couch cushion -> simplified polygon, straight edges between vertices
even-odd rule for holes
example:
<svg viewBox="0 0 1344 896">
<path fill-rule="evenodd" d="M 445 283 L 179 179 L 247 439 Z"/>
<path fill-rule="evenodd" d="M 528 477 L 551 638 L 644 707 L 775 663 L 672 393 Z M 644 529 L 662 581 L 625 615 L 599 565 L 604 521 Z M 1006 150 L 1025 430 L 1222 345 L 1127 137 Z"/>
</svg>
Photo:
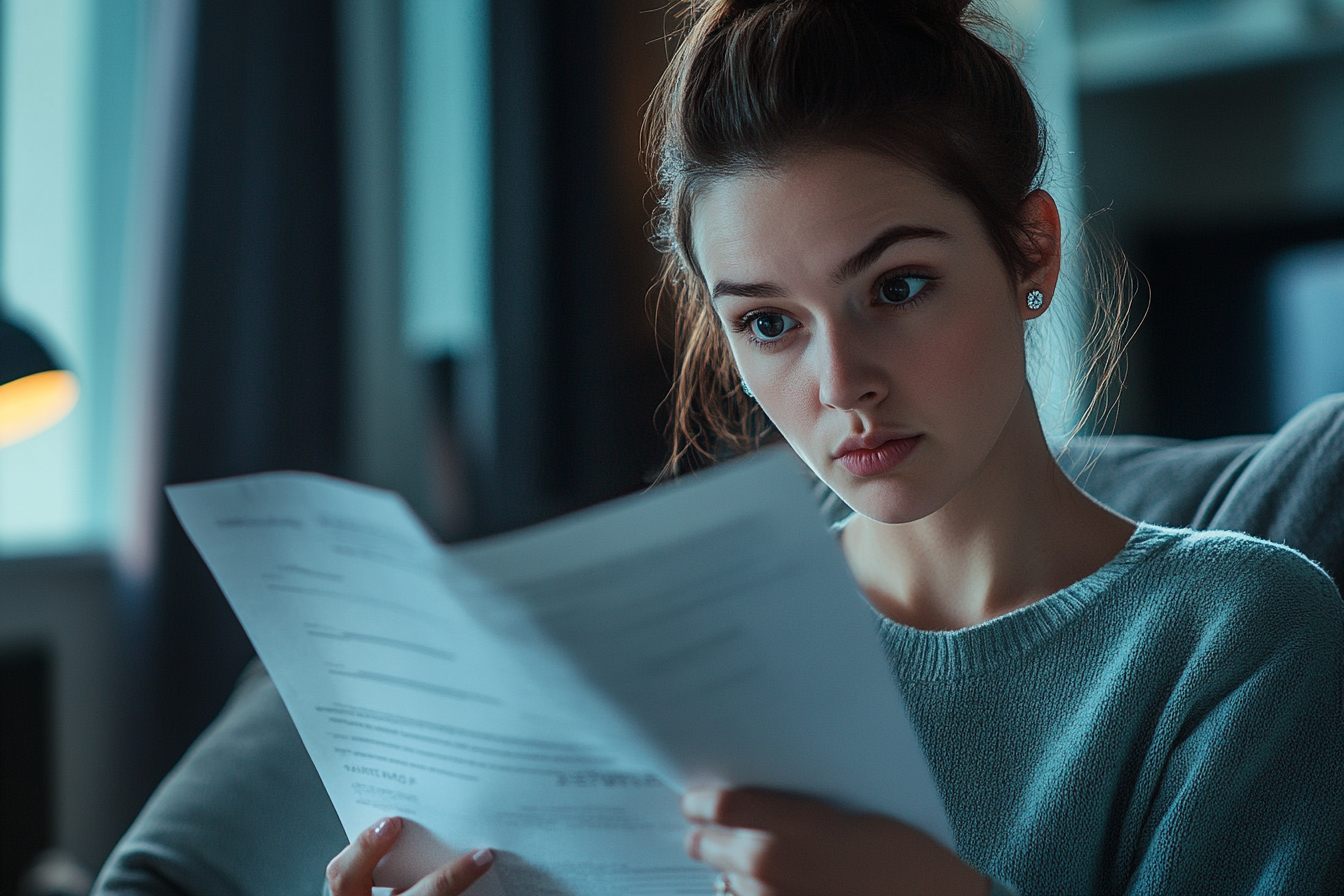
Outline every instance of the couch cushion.
<svg viewBox="0 0 1344 896">
<path fill-rule="evenodd" d="M 1272 436 L 1239 437 L 1189 442 L 1138 436 L 1117 436 L 1106 439 L 1078 440 L 1060 461 L 1089 494 L 1131 518 L 1177 526 L 1240 531 L 1292 546 L 1322 566 L 1338 583 L 1344 580 L 1344 393 L 1322 398 L 1301 411 Z"/>
</svg>

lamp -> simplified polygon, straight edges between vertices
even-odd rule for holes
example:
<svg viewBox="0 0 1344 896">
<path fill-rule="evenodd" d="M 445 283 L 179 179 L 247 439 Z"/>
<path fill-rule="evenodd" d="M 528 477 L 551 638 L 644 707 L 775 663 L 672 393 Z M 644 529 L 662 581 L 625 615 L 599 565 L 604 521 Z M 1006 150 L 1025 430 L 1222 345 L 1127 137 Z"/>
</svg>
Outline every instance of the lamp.
<svg viewBox="0 0 1344 896">
<path fill-rule="evenodd" d="M 59 367 L 35 337 L 6 318 L 0 316 L 0 449 L 38 433 L 63 419 L 75 405 L 79 392 L 78 382 L 74 374 Z"/>
</svg>

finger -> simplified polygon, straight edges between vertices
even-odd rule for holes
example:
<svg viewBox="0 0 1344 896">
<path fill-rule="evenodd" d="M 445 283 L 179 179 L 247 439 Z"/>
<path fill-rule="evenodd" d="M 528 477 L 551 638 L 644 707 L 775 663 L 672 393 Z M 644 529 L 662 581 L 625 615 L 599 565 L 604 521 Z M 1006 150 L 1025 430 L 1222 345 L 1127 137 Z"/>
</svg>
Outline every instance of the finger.
<svg viewBox="0 0 1344 896">
<path fill-rule="evenodd" d="M 373 885 L 372 876 L 375 867 L 391 848 L 402 830 L 402 819 L 393 817 L 382 819 L 363 831 L 328 864 L 326 875 L 333 896 L 368 896 Z"/>
<path fill-rule="evenodd" d="M 733 876 L 751 880 L 762 886 L 787 882 L 797 875 L 795 863 L 779 839 L 770 833 L 749 829 L 708 826 L 699 828 L 688 839 L 688 851 L 693 857 Z"/>
<path fill-rule="evenodd" d="M 838 820 L 839 812 L 814 799 L 755 788 L 721 789 L 711 787 L 688 790 L 682 799 L 682 812 L 690 822 L 737 828 L 749 828 L 787 834 L 806 833 Z"/>
<path fill-rule="evenodd" d="M 779 891 L 755 879 L 736 874 L 727 874 L 730 893 L 734 896 L 778 896 Z"/>
<path fill-rule="evenodd" d="M 480 849 L 468 855 L 464 855 L 437 870 L 419 882 L 406 892 L 405 896 L 459 896 L 488 871 L 494 860 L 494 852 L 488 849 Z"/>
</svg>

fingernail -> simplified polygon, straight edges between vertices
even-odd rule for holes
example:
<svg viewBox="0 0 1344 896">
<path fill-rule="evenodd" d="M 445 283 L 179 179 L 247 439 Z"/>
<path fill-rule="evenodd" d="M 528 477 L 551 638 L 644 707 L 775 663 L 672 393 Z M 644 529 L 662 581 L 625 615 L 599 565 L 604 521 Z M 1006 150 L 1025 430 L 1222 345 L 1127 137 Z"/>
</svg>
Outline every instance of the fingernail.
<svg viewBox="0 0 1344 896">
<path fill-rule="evenodd" d="M 493 850 L 487 849 L 480 849 L 472 854 L 472 860 L 476 866 L 481 867 L 488 865 L 493 862 L 494 858 Z"/>
<path fill-rule="evenodd" d="M 380 837 L 390 833 L 396 829 L 400 819 L 393 817 L 380 819 L 373 828 L 374 835 Z"/>
<path fill-rule="evenodd" d="M 712 789 L 703 789 L 689 790 L 682 798 L 682 811 L 687 818 L 705 820 L 711 819 L 716 798 L 716 791 Z"/>
</svg>

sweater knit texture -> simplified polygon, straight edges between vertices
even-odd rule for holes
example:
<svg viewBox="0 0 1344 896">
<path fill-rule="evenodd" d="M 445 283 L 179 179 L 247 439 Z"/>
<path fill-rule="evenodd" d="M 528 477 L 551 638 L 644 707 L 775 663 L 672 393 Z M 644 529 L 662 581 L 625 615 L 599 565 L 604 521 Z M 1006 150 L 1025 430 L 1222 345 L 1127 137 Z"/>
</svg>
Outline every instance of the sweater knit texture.
<svg viewBox="0 0 1344 896">
<path fill-rule="evenodd" d="M 1344 605 L 1330 577 L 1295 551 L 1236 533 L 1181 530 L 1141 524 L 1120 554 L 1095 574 L 1030 606 L 968 629 L 930 633 L 881 619 L 881 637 L 944 800 L 963 859 L 1023 894 L 1223 894 L 1340 892 L 1344 827 Z"/>
</svg>

